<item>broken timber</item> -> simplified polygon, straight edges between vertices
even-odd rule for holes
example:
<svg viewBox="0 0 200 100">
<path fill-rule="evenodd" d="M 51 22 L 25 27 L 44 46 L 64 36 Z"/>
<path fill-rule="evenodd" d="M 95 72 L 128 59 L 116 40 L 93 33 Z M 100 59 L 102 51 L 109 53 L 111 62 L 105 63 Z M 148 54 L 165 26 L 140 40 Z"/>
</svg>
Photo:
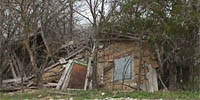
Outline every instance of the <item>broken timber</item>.
<svg viewBox="0 0 200 100">
<path fill-rule="evenodd" d="M 92 58 L 90 57 L 89 59 L 87 71 L 86 77 L 85 81 L 84 90 L 87 90 L 87 88 L 89 81 L 90 72 L 91 68 L 91 64 Z"/>
<path fill-rule="evenodd" d="M 63 81 L 64 83 L 66 76 L 69 72 L 69 69 L 73 61 L 74 60 L 69 60 L 69 61 L 66 65 L 62 65 L 66 68 L 65 69 L 56 87 L 56 89 L 60 89 L 62 85 L 63 83 L 64 85 Z M 64 63 L 65 59 L 64 61 L 60 60 L 61 63 Z"/>
<path fill-rule="evenodd" d="M 76 48 L 78 49 L 74 50 L 75 51 L 70 54 L 65 58 L 63 59 L 67 60 L 76 55 L 80 53 L 88 47 L 83 46 L 85 47 Z M 58 62 L 56 63 L 45 69 L 44 68 L 44 72 L 46 72 L 55 67 L 61 64 L 62 63 Z"/>
</svg>

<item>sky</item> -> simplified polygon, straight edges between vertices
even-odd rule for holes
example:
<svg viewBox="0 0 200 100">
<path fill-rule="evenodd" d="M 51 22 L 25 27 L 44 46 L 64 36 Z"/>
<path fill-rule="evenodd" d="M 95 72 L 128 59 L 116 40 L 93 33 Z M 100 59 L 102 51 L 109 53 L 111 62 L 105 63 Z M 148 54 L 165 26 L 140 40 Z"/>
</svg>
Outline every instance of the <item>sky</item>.
<svg viewBox="0 0 200 100">
<path fill-rule="evenodd" d="M 81 14 L 87 17 L 92 21 L 93 20 L 92 15 L 90 11 L 89 5 L 87 4 L 86 0 L 80 0 L 80 1 L 76 3 L 74 9 L 75 7 L 75 10 L 79 11 Z M 82 25 L 87 25 L 91 23 L 88 21 L 88 20 L 77 13 L 75 13 L 75 17 L 81 18 L 80 19 L 80 20 L 79 24 Z M 105 3 L 105 8 L 104 6 L 105 12 L 105 14 L 107 14 L 110 7 L 109 8 L 109 3 Z M 101 4 L 99 3 L 98 9 L 100 10 L 101 8 Z M 94 2 L 94 0 L 91 1 Z"/>
</svg>

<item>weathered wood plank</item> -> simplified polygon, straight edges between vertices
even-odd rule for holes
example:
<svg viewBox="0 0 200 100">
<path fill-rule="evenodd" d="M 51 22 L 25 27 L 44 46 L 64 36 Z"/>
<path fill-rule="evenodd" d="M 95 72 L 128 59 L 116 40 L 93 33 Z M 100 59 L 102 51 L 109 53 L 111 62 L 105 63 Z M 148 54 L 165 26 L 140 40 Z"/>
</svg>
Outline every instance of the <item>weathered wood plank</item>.
<svg viewBox="0 0 200 100">
<path fill-rule="evenodd" d="M 57 83 L 48 83 L 43 86 L 45 87 L 55 87 L 59 84 Z"/>
<path fill-rule="evenodd" d="M 12 63 L 10 63 L 10 65 L 14 79 L 18 78 L 17 77 L 14 67 Z"/>
<path fill-rule="evenodd" d="M 90 72 L 91 67 L 90 69 L 91 65 L 92 58 L 90 56 L 88 63 L 88 65 L 86 77 L 85 81 L 84 90 L 87 90 L 88 84 Z"/>
<path fill-rule="evenodd" d="M 85 45 L 84 47 L 76 48 L 78 49 L 74 50 L 76 52 L 73 52 L 70 54 L 65 58 L 63 59 L 67 60 L 81 52 L 86 49 Z M 44 69 L 44 72 L 46 72 L 51 69 L 61 64 L 62 63 L 58 62 Z"/>
<path fill-rule="evenodd" d="M 69 60 L 69 62 L 65 65 L 63 65 L 65 68 L 64 72 L 63 72 L 61 77 L 56 88 L 56 89 L 60 89 L 65 79 L 69 69 L 73 61 L 74 60 Z"/>
<path fill-rule="evenodd" d="M 21 82 L 21 78 L 17 78 L 15 79 L 11 79 L 3 80 L 3 84 L 16 83 L 20 83 Z M 34 75 L 33 75 L 29 77 L 24 77 L 23 80 L 26 81 L 34 77 Z"/>
<path fill-rule="evenodd" d="M 16 79 L 11 79 L 3 80 L 3 84 L 14 83 L 20 83 L 21 82 L 21 78 L 14 78 Z M 25 79 L 24 78 L 24 80 L 25 80 Z"/>
<path fill-rule="evenodd" d="M 158 91 L 158 87 L 157 76 L 156 70 L 153 68 L 152 67 L 150 63 L 147 67 L 148 67 L 149 71 L 146 76 L 148 80 L 148 88 L 147 86 L 148 90 L 146 91 L 150 92 L 153 92 Z"/>
<path fill-rule="evenodd" d="M 71 70 L 72 72 L 73 65 L 71 65 L 71 67 L 70 65 L 65 79 L 63 85 L 61 89 L 62 90 L 66 89 L 68 87 L 69 81 L 71 74 Z"/>
</svg>

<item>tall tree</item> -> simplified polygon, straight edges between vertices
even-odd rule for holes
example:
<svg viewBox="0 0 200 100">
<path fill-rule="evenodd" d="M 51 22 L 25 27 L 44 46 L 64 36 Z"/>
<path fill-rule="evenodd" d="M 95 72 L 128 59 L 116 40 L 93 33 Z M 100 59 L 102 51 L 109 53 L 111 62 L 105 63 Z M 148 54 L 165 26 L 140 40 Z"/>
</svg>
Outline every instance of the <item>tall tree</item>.
<svg viewBox="0 0 200 100">
<path fill-rule="evenodd" d="M 100 39 L 102 39 L 102 31 L 106 24 L 110 21 L 113 16 L 112 16 L 114 11 L 119 5 L 117 1 L 118 0 L 83 0 L 79 2 L 82 2 L 84 4 L 82 8 L 90 9 L 82 12 L 81 9 L 76 10 L 75 8 L 74 11 L 81 16 L 86 20 L 87 20 L 88 23 L 89 21 L 89 25 L 92 26 L 92 32 L 90 34 L 91 39 L 92 37 L 93 45 L 93 55 L 94 64 L 93 73 L 95 73 L 93 78 L 95 87 L 97 86 L 97 78 L 96 74 L 97 68 L 97 54 L 99 42 Z"/>
<path fill-rule="evenodd" d="M 199 28 L 199 10 L 197 9 L 199 5 L 198 1 L 179 0 L 175 1 L 174 0 L 160 1 L 151 0 L 147 1 L 127 0 L 122 2 L 121 10 L 117 12 L 119 12 L 119 16 L 122 16 L 119 22 L 122 24 L 121 30 L 125 33 L 140 34 L 147 36 L 147 41 L 155 48 L 154 50 L 157 55 L 158 60 L 160 65 L 160 72 L 163 79 L 167 81 L 168 86 L 170 90 L 176 90 L 180 81 L 185 84 L 187 84 L 187 77 L 192 76 L 193 72 L 183 71 L 188 69 L 191 70 L 196 66 L 194 61 L 195 61 L 196 50 L 198 38 Z"/>
</svg>

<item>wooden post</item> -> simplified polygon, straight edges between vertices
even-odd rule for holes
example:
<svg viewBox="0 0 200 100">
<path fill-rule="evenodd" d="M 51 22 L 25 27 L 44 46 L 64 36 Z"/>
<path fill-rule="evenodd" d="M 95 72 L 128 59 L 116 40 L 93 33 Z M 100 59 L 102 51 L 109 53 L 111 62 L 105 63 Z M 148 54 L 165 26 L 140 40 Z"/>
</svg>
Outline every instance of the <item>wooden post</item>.
<svg viewBox="0 0 200 100">
<path fill-rule="evenodd" d="M 90 73 L 91 65 L 92 58 L 90 56 L 88 63 L 88 65 L 86 77 L 85 81 L 84 90 L 88 90 L 87 89 L 89 78 Z"/>
</svg>

